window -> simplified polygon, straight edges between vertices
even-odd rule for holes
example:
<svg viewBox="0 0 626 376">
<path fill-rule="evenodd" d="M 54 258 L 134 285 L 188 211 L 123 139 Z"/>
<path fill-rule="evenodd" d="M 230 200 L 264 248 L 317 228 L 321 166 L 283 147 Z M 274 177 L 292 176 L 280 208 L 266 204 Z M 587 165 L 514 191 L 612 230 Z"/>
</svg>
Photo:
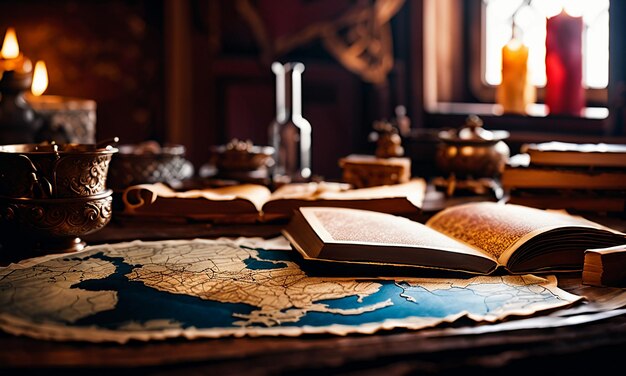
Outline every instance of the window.
<svg viewBox="0 0 626 376">
<path fill-rule="evenodd" d="M 514 22 L 516 37 L 529 46 L 529 67 L 532 77 L 532 83 L 539 88 L 546 84 L 545 59 L 546 19 L 557 14 L 563 9 L 572 16 L 583 16 L 583 84 L 588 88 L 599 89 L 606 88 L 608 84 L 609 54 L 609 0 L 483 0 L 483 54 L 482 59 L 484 84 L 497 85 L 501 82 L 501 49 L 511 38 Z"/>
<path fill-rule="evenodd" d="M 618 110 L 610 118 L 608 97 L 610 89 L 615 101 L 624 67 L 622 55 L 620 33 L 609 39 L 609 12 L 611 20 L 611 31 L 616 32 L 622 19 L 626 19 L 626 9 L 620 1 L 598 0 L 423 0 L 422 16 L 423 22 L 423 58 L 422 62 L 423 104 L 426 116 L 424 121 L 428 128 L 447 127 L 461 123 L 463 115 L 470 114 L 481 115 L 492 128 L 518 131 L 541 140 L 547 134 L 566 135 L 571 142 L 579 135 L 621 134 L 623 129 Z M 581 117 L 551 116 L 543 102 L 545 93 L 545 30 L 547 16 L 559 13 L 563 7 L 571 13 L 581 14 L 585 25 L 583 45 L 583 54 L 589 59 L 584 63 L 587 107 Z M 500 107 L 495 103 L 497 85 L 500 80 L 501 48 L 511 39 L 514 14 L 520 30 L 516 36 L 525 41 L 535 33 L 535 65 L 539 64 L 540 68 L 536 68 L 537 102 L 527 108 L 529 116 L 517 116 L 503 113 Z M 491 78 L 487 78 L 487 36 L 497 38 L 490 48 L 495 50 L 495 64 L 490 67 Z M 495 20 L 487 33 L 487 12 Z M 609 77 L 609 53 L 611 61 L 611 76 Z M 610 41 L 613 47 L 610 52 L 608 47 Z M 613 101 L 611 105 L 615 107 L 617 102 Z"/>
</svg>

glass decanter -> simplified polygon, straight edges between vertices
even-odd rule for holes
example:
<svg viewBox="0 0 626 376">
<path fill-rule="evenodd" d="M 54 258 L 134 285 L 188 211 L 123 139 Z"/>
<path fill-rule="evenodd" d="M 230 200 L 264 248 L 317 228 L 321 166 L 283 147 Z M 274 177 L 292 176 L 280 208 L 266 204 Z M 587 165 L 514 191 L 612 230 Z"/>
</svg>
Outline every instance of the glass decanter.
<svg viewBox="0 0 626 376">
<path fill-rule="evenodd" d="M 311 175 L 311 124 L 302 116 L 301 83 L 302 73 L 305 69 L 304 64 L 298 62 L 282 64 L 275 61 L 272 65 L 272 70 L 276 76 L 276 117 L 270 125 L 269 132 L 270 143 L 274 148 L 274 155 L 275 163 L 272 173 L 273 181 L 278 183 L 307 180 Z"/>
</svg>

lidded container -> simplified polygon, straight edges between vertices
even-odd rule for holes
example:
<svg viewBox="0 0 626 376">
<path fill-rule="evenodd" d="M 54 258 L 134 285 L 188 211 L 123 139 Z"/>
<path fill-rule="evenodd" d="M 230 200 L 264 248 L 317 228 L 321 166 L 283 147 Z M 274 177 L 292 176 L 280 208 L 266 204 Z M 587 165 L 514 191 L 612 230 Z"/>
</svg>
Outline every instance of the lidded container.
<svg viewBox="0 0 626 376">
<path fill-rule="evenodd" d="M 499 178 L 510 155 L 510 149 L 504 141 L 510 136 L 509 132 L 502 130 L 491 131 L 484 129 L 482 120 L 477 115 L 470 115 L 463 126 L 457 129 L 439 131 L 438 138 L 440 142 L 437 151 L 436 160 L 438 168 L 446 175 L 453 175 L 458 179 Z"/>
</svg>

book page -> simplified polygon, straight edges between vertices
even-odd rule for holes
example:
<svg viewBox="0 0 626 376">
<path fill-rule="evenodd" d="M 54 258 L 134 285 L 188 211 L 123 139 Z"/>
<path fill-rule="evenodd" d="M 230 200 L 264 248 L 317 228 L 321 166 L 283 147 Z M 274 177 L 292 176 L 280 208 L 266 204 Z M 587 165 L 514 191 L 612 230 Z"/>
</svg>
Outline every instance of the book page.
<svg viewBox="0 0 626 376">
<path fill-rule="evenodd" d="M 577 217 L 512 204 L 506 205 L 488 202 L 461 205 L 449 208 L 439 213 L 429 220 L 426 225 L 431 228 L 467 244 L 490 255 L 499 260 L 501 265 L 512 252 L 527 240 L 540 233 L 560 227 L 569 226 L 575 226 L 594 227 L 593 223 Z"/>
<path fill-rule="evenodd" d="M 275 201 L 283 199 L 295 199 L 307 201 L 320 201 L 325 200 L 329 201 L 356 200 L 367 200 L 405 197 L 417 207 L 421 207 L 423 202 L 425 189 L 426 185 L 423 179 L 415 179 L 407 183 L 356 189 L 349 189 L 350 185 L 339 183 L 331 183 L 327 182 L 319 183 L 311 183 L 289 184 L 277 189 L 271 196 L 270 201 Z"/>
<path fill-rule="evenodd" d="M 301 208 L 300 210 L 311 226 L 325 243 L 344 243 L 367 244 L 396 246 L 401 245 L 414 247 L 436 249 L 486 258 L 484 254 L 473 249 L 423 225 L 405 218 L 382 213 L 352 209 L 311 207 L 313 208 Z"/>
<path fill-rule="evenodd" d="M 328 192 L 342 192 L 350 190 L 350 185 L 344 183 L 322 182 L 318 183 L 313 182 L 309 183 L 293 183 L 284 185 L 277 189 L 268 200 L 292 199 L 313 200 Z"/>
<path fill-rule="evenodd" d="M 213 201 L 230 201 L 238 199 L 243 199 L 249 201 L 259 210 L 269 198 L 271 193 L 267 187 L 254 184 L 247 184 L 211 189 L 193 190 L 182 192 L 178 192 L 161 183 L 139 185 L 127 188 L 123 195 L 123 200 L 126 207 L 132 210 L 137 209 L 143 205 L 153 203 L 158 197 L 167 198 L 172 198 L 191 199 L 202 198 Z M 144 198 L 149 196 L 148 203 Z"/>
<path fill-rule="evenodd" d="M 341 200 L 378 199 L 400 197 L 405 197 L 417 207 L 421 207 L 423 202 L 426 185 L 423 179 L 415 179 L 407 183 L 356 189 L 338 192 L 328 191 L 320 195 L 320 199 L 331 200 Z"/>
</svg>

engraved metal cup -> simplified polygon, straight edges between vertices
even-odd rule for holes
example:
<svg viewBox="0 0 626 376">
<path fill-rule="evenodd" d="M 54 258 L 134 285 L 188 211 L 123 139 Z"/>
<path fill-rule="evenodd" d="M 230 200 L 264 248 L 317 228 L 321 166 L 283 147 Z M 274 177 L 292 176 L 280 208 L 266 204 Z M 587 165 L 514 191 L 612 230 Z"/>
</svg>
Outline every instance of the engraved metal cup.
<svg viewBox="0 0 626 376">
<path fill-rule="evenodd" d="M 50 144 L 41 145 L 33 144 L 21 144 L 0 146 L 0 196 L 14 198 L 31 198 L 35 199 L 50 198 L 62 198 L 83 197 L 98 194 L 105 190 L 106 179 L 109 165 L 112 155 L 118 151 L 115 147 L 100 147 L 90 144 L 64 144 L 60 145 Z"/>
<path fill-rule="evenodd" d="M 17 253 L 3 256 L 19 256 L 32 252 L 69 252 L 82 249 L 85 244 L 79 237 L 98 230 L 106 225 L 111 218 L 112 190 L 105 188 L 110 159 L 117 149 L 110 146 L 103 147 L 91 144 L 21 144 L 0 146 L 0 240 L 2 252 Z"/>
</svg>

